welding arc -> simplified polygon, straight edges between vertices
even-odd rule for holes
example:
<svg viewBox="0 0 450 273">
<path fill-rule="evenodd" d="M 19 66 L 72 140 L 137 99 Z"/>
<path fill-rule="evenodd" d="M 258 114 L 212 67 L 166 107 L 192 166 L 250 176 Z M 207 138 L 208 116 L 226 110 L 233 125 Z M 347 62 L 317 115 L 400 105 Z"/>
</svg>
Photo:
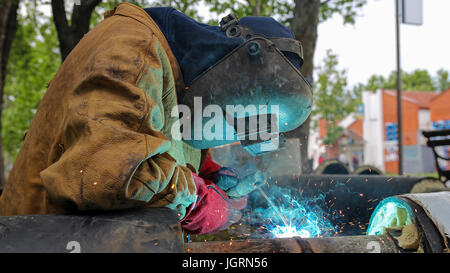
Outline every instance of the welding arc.
<svg viewBox="0 0 450 273">
<path fill-rule="evenodd" d="M 261 187 L 256 188 L 258 189 L 261 194 L 268 202 L 271 207 L 275 210 L 277 214 L 283 222 L 287 228 L 288 225 L 286 220 L 282 215 L 275 205 L 270 199 L 267 195 L 261 188 Z"/>
</svg>

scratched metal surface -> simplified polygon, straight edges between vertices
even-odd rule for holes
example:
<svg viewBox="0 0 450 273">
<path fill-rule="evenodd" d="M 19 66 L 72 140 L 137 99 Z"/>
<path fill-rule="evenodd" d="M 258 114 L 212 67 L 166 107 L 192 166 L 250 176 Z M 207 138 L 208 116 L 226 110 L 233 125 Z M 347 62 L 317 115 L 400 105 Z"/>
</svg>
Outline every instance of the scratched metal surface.
<svg viewBox="0 0 450 273">
<path fill-rule="evenodd" d="M 298 237 L 290 238 L 264 239 L 255 240 L 229 241 L 231 242 L 223 241 L 197 242 L 184 244 L 186 253 L 397 253 L 402 251 L 397 247 L 393 239 L 388 235 L 379 235 L 377 236 L 358 236 L 336 237 L 314 238 L 303 239 Z"/>
<path fill-rule="evenodd" d="M 149 208 L 151 209 L 130 210 L 97 214 L 81 215 L 30 215 L 24 216 L 0 217 L 0 252 L 26 252 L 30 253 L 41 252 L 51 253 L 88 252 L 148 252 L 164 253 L 173 252 L 184 252 L 182 232 L 175 213 L 169 209 L 163 208 Z"/>
</svg>

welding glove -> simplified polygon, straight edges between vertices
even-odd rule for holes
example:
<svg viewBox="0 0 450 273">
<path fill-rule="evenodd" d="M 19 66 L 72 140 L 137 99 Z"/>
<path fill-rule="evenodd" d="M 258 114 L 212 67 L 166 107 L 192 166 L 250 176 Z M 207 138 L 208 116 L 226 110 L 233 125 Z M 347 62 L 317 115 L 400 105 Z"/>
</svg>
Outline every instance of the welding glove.
<svg viewBox="0 0 450 273">
<path fill-rule="evenodd" d="M 262 172 L 258 171 L 252 173 L 240 179 L 237 171 L 231 168 L 225 167 L 221 167 L 210 158 L 206 157 L 204 165 L 199 175 L 211 180 L 224 191 L 231 198 L 236 198 L 245 196 L 250 193 L 254 190 L 260 187 L 265 184 L 266 180 L 265 176 Z"/>
<path fill-rule="evenodd" d="M 201 234 L 217 232 L 226 228 L 232 224 L 238 222 L 243 214 L 240 212 L 245 206 L 247 201 L 246 197 L 230 199 L 225 192 L 211 181 L 202 178 L 193 173 L 193 178 L 196 186 L 197 194 L 197 199 L 187 210 L 185 217 L 181 221 L 182 227 L 188 234 Z"/>
<path fill-rule="evenodd" d="M 244 177 L 238 180 L 236 185 L 230 188 L 225 191 L 229 197 L 233 198 L 245 196 L 250 193 L 254 190 L 262 186 L 266 183 L 266 179 L 265 175 L 261 172 L 257 171 Z"/>
</svg>

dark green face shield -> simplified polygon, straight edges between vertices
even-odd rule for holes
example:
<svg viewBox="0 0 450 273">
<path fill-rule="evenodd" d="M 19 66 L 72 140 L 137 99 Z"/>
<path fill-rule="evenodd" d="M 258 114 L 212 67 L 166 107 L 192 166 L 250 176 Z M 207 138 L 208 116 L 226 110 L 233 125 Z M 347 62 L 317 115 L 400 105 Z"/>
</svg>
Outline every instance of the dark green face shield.
<svg viewBox="0 0 450 273">
<path fill-rule="evenodd" d="M 195 148 L 203 149 L 239 141 L 250 153 L 257 155 L 278 149 L 280 142 L 280 133 L 289 131 L 297 128 L 305 121 L 311 112 L 312 96 L 311 88 L 300 72 L 286 57 L 282 52 L 288 52 L 296 54 L 302 59 L 301 45 L 297 40 L 285 38 L 267 38 L 261 35 L 254 34 L 247 28 L 235 24 L 221 25 L 229 37 L 241 37 L 245 42 L 227 55 L 209 69 L 198 76 L 180 97 L 179 104 L 186 105 L 192 110 L 191 126 L 192 130 L 183 130 L 183 140 Z M 211 105 L 215 105 L 221 111 L 211 110 Z"/>
</svg>

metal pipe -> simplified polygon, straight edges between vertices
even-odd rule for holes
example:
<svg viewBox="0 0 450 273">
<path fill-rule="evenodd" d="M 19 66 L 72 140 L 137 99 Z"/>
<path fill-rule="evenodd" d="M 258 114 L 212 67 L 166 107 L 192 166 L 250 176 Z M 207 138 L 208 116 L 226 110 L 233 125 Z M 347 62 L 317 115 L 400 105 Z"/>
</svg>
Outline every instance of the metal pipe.
<svg viewBox="0 0 450 273">
<path fill-rule="evenodd" d="M 184 251 L 182 230 L 175 212 L 167 208 L 145 208 L 140 209 L 105 212 L 95 212 L 76 215 L 40 215 L 0 216 L 0 253 L 15 253 L 19 252 L 34 253 L 63 253 L 76 252 L 80 253 L 105 252 L 111 253 L 118 252 L 144 252 L 157 253 L 180 252 Z"/>
<path fill-rule="evenodd" d="M 383 200 L 376 208 L 371 218 L 369 227 L 368 234 L 373 235 L 382 235 L 395 229 L 405 231 L 409 226 L 413 226 L 403 239 L 399 239 L 399 246 L 409 245 L 408 249 L 417 250 L 421 249 L 425 252 L 437 253 L 448 252 L 449 248 L 449 244 L 447 236 L 450 232 L 450 217 L 448 213 L 448 209 L 450 205 L 450 192 L 444 190 L 443 192 L 412 194 L 407 194 L 390 197 Z"/>
<path fill-rule="evenodd" d="M 188 253 L 397 253 L 402 252 L 390 235 L 378 235 L 376 236 L 357 236 L 313 238 L 304 239 L 299 237 L 270 239 L 227 241 L 194 242 L 185 244 L 185 252 Z"/>
</svg>

